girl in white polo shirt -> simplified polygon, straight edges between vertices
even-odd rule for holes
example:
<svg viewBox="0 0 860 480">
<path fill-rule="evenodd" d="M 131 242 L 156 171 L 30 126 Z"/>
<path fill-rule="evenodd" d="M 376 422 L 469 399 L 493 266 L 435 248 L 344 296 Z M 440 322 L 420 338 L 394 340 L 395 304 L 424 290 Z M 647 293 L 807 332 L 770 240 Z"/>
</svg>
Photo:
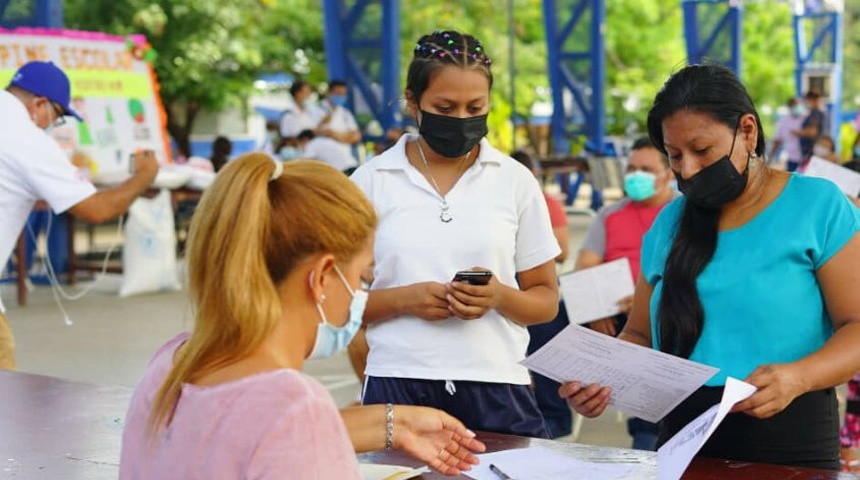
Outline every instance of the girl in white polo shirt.
<svg viewBox="0 0 860 480">
<path fill-rule="evenodd" d="M 373 202 L 381 221 L 376 235 L 374 280 L 364 318 L 369 348 L 363 403 L 369 404 L 390 402 L 438 407 L 460 419 L 471 429 L 546 437 L 546 429 L 529 387 L 529 371 L 518 363 L 524 358 L 528 342 L 527 326 L 551 321 L 557 313 L 558 295 L 553 259 L 559 253 L 540 186 L 529 170 L 491 146 L 486 139 L 492 73 L 483 45 L 471 35 L 437 31 L 418 40 L 408 73 L 405 97 L 419 127 L 419 135 L 404 135 L 395 146 L 357 170 L 352 177 Z M 452 280 L 457 270 L 491 270 L 492 276 L 487 285 L 472 285 Z"/>
</svg>

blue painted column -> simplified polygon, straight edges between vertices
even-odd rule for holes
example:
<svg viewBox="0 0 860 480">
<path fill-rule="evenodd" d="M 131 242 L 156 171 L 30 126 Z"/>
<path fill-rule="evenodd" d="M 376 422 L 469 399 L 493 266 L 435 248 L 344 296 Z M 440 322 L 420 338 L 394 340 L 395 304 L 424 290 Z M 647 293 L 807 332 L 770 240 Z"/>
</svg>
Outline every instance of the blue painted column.
<svg viewBox="0 0 860 480">
<path fill-rule="evenodd" d="M 684 31 L 688 60 L 688 64 L 699 64 L 707 62 L 720 64 L 734 71 L 737 76 L 741 78 L 742 57 L 740 49 L 742 41 L 742 11 L 739 0 L 683 0 L 682 6 L 684 15 Z"/>
<path fill-rule="evenodd" d="M 349 105 L 360 121 L 368 116 L 378 121 L 384 131 L 397 125 L 399 119 L 400 71 L 399 0 L 356 0 L 348 3 L 344 0 L 323 0 L 325 33 L 324 38 L 329 79 L 341 79 L 349 83 Z"/>
<path fill-rule="evenodd" d="M 544 20 L 548 53 L 548 69 L 553 101 L 553 113 L 551 127 L 555 154 L 569 154 L 572 141 L 575 136 L 584 135 L 587 139 L 586 148 L 597 155 L 605 152 L 605 107 L 604 94 L 606 79 L 605 56 L 605 0 L 543 0 Z"/>
<path fill-rule="evenodd" d="M 797 96 L 801 96 L 809 89 L 811 81 L 822 90 L 823 100 L 827 110 L 828 124 L 830 130 L 828 134 L 833 137 L 838 150 L 840 144 L 839 140 L 841 113 L 843 54 L 844 42 L 842 13 L 837 11 L 812 10 L 808 8 L 804 8 L 794 14 L 795 49 L 796 57 L 795 84 Z"/>
</svg>

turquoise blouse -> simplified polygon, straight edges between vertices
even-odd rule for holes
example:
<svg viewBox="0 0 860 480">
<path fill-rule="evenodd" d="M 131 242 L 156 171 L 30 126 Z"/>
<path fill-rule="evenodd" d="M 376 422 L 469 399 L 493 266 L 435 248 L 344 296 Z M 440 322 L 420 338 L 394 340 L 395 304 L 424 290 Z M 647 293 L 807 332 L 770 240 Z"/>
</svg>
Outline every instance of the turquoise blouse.
<svg viewBox="0 0 860 480">
<path fill-rule="evenodd" d="M 723 386 L 728 375 L 742 380 L 760 365 L 795 361 L 821 348 L 833 332 L 815 272 L 844 246 L 860 228 L 860 212 L 831 181 L 793 174 L 779 196 L 752 220 L 738 228 L 719 232 L 716 250 L 712 260 L 697 279 L 698 292 L 705 313 L 703 331 L 691 355 L 690 360 L 721 368 L 705 385 Z M 682 196 L 665 207 L 643 239 L 642 254 L 642 275 L 654 288 L 650 306 L 653 347 L 659 349 L 658 319 L 657 310 L 663 290 L 663 270 L 685 202 Z"/>
</svg>

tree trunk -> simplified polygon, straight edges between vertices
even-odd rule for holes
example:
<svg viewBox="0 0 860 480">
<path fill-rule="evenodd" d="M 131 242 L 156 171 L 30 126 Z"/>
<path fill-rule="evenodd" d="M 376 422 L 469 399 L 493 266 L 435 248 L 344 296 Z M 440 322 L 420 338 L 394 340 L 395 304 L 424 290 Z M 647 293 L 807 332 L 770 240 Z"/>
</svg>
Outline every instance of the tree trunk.
<svg viewBox="0 0 860 480">
<path fill-rule="evenodd" d="M 199 111 L 199 105 L 195 103 L 173 102 L 169 102 L 166 109 L 167 113 L 167 128 L 168 132 L 175 142 L 180 154 L 187 158 L 191 156 L 190 136 L 196 116 Z M 184 109 L 184 122 L 180 119 L 179 111 Z"/>
</svg>

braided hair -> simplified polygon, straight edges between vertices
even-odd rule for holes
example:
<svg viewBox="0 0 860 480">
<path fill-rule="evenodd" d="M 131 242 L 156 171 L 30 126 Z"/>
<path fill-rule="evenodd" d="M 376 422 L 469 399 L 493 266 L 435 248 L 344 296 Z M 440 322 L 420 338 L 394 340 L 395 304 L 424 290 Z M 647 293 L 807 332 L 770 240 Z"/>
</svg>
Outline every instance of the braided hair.
<svg viewBox="0 0 860 480">
<path fill-rule="evenodd" d="M 415 102 L 418 103 L 422 95 L 427 88 L 431 78 L 438 69 L 451 65 L 482 71 L 487 77 L 492 88 L 493 78 L 490 68 L 492 61 L 487 55 L 481 42 L 472 36 L 454 31 L 438 31 L 422 36 L 418 41 L 413 52 L 413 57 L 408 70 L 406 85 L 406 90 L 410 91 Z"/>
</svg>

